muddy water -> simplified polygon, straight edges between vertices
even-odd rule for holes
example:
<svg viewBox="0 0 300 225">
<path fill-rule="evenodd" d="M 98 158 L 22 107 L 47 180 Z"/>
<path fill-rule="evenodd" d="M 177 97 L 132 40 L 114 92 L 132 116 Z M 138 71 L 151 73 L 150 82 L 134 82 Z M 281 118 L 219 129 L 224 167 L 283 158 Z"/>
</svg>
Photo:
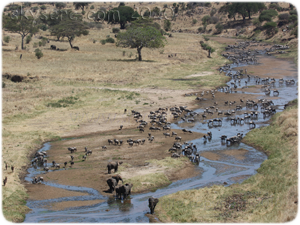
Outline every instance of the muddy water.
<svg viewBox="0 0 300 225">
<path fill-rule="evenodd" d="M 251 130 L 247 123 L 234 125 L 224 117 L 222 121 L 222 126 L 216 127 L 209 127 L 206 121 L 200 120 L 192 123 L 178 122 L 172 124 L 172 129 L 181 129 L 187 126 L 189 130 L 205 133 L 211 131 L 213 137 L 211 141 L 204 142 L 203 138 L 201 138 L 191 141 L 196 147 L 201 156 L 201 161 L 198 166 L 205 170 L 201 175 L 187 179 L 177 181 L 166 187 L 158 189 L 154 192 L 142 194 L 134 194 L 125 200 L 120 200 L 102 195 L 97 191 L 91 188 L 70 186 L 47 182 L 44 184 L 57 188 L 84 193 L 85 195 L 67 197 L 34 201 L 28 201 L 27 206 L 33 210 L 26 215 L 25 222 L 100 222 L 104 223 L 111 222 L 149 222 L 149 218 L 144 215 L 149 212 L 148 203 L 148 197 L 160 197 L 183 190 L 198 188 L 215 184 L 224 184 L 229 185 L 237 182 L 241 182 L 248 177 L 254 175 L 262 162 L 267 159 L 266 155 L 251 147 L 242 143 L 238 145 L 228 146 L 220 142 L 220 135 L 234 136 L 238 133 L 245 134 Z M 249 71 L 254 71 L 253 75 L 248 82 L 248 77 L 241 80 L 241 86 L 237 89 L 236 94 L 242 94 L 257 95 L 257 98 L 263 98 L 272 99 L 277 108 L 277 112 L 282 111 L 285 104 L 289 101 L 297 98 L 297 84 L 298 80 L 297 75 L 297 70 L 294 65 L 289 62 L 278 59 L 263 54 L 258 59 L 259 65 L 232 65 L 233 72 L 241 66 Z M 260 89 L 250 92 L 250 88 L 241 88 L 246 78 L 250 87 L 256 84 L 253 76 L 267 76 L 272 77 L 272 73 L 278 75 L 280 72 L 276 66 L 267 68 L 267 73 L 260 62 L 264 62 L 267 66 L 271 61 L 273 65 L 279 65 L 282 72 L 282 77 L 286 79 L 296 79 L 296 85 L 279 85 L 277 78 L 275 88 L 279 90 L 280 94 L 277 98 L 265 96 Z M 70 208 L 58 211 L 49 210 L 48 205 L 56 203 L 70 201 L 89 201 L 92 200 L 106 200 L 103 202 L 92 205 Z M 29 168 L 26 181 L 30 182 L 34 176 L 40 176 L 44 173 L 34 168 Z M 266 126 L 269 118 L 264 118 L 261 112 L 255 120 L 256 127 Z M 51 149 L 51 143 L 45 143 L 43 147 L 40 151 L 46 151 Z M 248 109 L 244 108 L 235 115 L 242 116 L 243 112 Z M 193 110 L 199 113 L 204 112 L 200 105 L 198 110 Z M 262 66 L 263 70 L 256 69 Z M 261 110 L 260 106 L 257 111 Z"/>
</svg>

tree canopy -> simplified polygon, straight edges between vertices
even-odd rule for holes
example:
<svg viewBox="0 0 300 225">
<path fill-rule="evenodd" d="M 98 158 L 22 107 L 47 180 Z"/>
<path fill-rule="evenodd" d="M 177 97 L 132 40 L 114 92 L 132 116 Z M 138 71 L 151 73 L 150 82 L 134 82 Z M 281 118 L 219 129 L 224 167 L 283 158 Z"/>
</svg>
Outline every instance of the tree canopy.
<svg viewBox="0 0 300 225">
<path fill-rule="evenodd" d="M 157 48 L 161 48 L 165 46 L 166 40 L 160 32 L 160 31 L 155 28 L 152 26 L 136 27 L 134 26 L 129 28 L 126 32 L 120 33 L 118 34 L 117 39 L 117 46 L 121 47 L 125 47 L 136 48 L 139 56 L 138 61 L 142 61 L 141 51 L 143 47 L 153 49 Z"/>
<path fill-rule="evenodd" d="M 14 33 L 16 33 L 20 34 L 22 38 L 21 45 L 21 49 L 24 49 L 24 38 L 29 34 L 34 34 L 38 32 L 38 29 L 35 22 L 34 18 L 29 16 L 26 17 L 22 15 L 14 17 L 10 16 L 3 16 L 3 28 Z"/>
<path fill-rule="evenodd" d="M 55 36 L 59 39 L 61 37 L 67 37 L 68 40 L 71 47 L 72 48 L 73 48 L 72 43 L 76 36 L 78 37 L 82 35 L 88 35 L 88 26 L 83 23 L 82 21 L 78 20 L 66 19 L 68 20 L 63 20 L 58 24 L 50 28 L 51 35 Z"/>
<path fill-rule="evenodd" d="M 251 19 L 251 15 L 257 12 L 266 8 L 264 4 L 265 3 L 258 3 L 252 2 L 254 3 L 232 2 L 234 3 L 230 3 L 226 4 L 219 9 L 219 12 L 223 12 L 228 13 L 228 17 L 230 18 L 234 18 L 235 21 L 235 15 L 238 14 L 242 16 L 244 23 L 247 16 Z"/>
<path fill-rule="evenodd" d="M 86 7 L 91 3 L 87 2 L 74 2 L 73 5 L 74 5 L 76 10 L 81 9 L 83 10 L 81 11 L 84 11 L 84 7 Z"/>
<path fill-rule="evenodd" d="M 128 21 L 129 22 L 136 20 L 139 16 L 139 14 L 130 7 L 128 6 L 119 6 L 119 7 L 111 9 L 106 13 L 105 20 L 109 23 L 119 23 L 120 25 L 120 29 L 125 29 L 125 25 Z"/>
</svg>

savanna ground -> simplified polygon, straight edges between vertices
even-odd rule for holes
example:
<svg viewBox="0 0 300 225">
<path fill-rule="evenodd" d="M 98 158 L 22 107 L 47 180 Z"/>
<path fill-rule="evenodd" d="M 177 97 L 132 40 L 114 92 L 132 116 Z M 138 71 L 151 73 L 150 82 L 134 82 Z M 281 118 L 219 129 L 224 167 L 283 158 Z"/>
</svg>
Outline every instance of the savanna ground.
<svg viewBox="0 0 300 225">
<path fill-rule="evenodd" d="M 90 30 L 90 35 L 74 39 L 74 45 L 80 46 L 80 51 L 69 50 L 64 52 L 50 51 L 50 45 L 54 44 L 61 48 L 69 48 L 69 44 L 65 42 L 57 42 L 45 32 L 39 34 L 50 38 L 50 42 L 42 49 L 44 56 L 39 60 L 35 57 L 32 44 L 27 45 L 27 51 L 15 50 L 15 45 L 20 45 L 20 36 L 12 33 L 3 32 L 11 37 L 10 43 L 3 47 L 2 68 L 3 74 L 21 75 L 31 77 L 39 76 L 39 80 L 17 83 L 4 79 L 5 86 L 2 90 L 2 135 L 3 163 L 16 166 L 14 172 L 3 170 L 3 178 L 7 175 L 8 181 L 3 190 L 3 211 L 6 218 L 13 221 L 22 221 L 28 209 L 24 204 L 28 194 L 22 180 L 30 161 L 30 155 L 41 146 L 43 142 L 67 136 L 76 136 L 91 133 L 118 129 L 121 123 L 127 128 L 136 126 L 136 122 L 128 120 L 123 121 L 125 107 L 129 113 L 132 109 L 145 112 L 162 107 L 167 107 L 175 105 L 189 105 L 191 98 L 182 96 L 186 93 L 201 88 L 206 89 L 217 86 L 222 85 L 227 78 L 219 74 L 215 69 L 226 62 L 225 58 L 220 57 L 221 45 L 212 42 L 209 43 L 218 50 L 212 54 L 212 58 L 207 58 L 207 52 L 202 49 L 198 42 L 204 38 L 199 35 L 176 34 L 173 38 L 167 38 L 168 43 L 163 51 L 143 49 L 142 53 L 144 61 L 140 62 L 134 61 L 134 56 L 130 58 L 130 52 L 135 56 L 136 50 L 118 48 L 113 44 L 102 45 L 98 42 L 93 43 L 94 39 L 98 40 L 103 39 L 108 35 L 113 35 L 110 28 L 106 28 L 99 30 Z M 189 75 L 207 72 L 211 75 L 185 78 Z M 177 57 L 167 58 L 171 53 L 177 53 Z M 22 60 L 18 59 L 21 53 L 23 55 Z M 33 37 L 33 42 L 40 40 Z M 113 118 L 112 122 L 107 118 Z"/>
<path fill-rule="evenodd" d="M 3 31 L 3 36 L 10 35 L 11 41 L 3 47 L 2 56 L 2 72 L 11 74 L 37 78 L 27 82 L 15 83 L 4 79 L 5 85 L 2 91 L 2 162 L 15 166 L 14 172 L 3 170 L 2 177 L 8 176 L 8 182 L 3 189 L 3 213 L 8 221 L 22 221 L 27 210 L 25 199 L 29 196 L 38 199 L 42 196 L 35 194 L 37 187 L 25 187 L 23 180 L 27 167 L 30 163 L 30 156 L 40 147 L 42 143 L 51 140 L 58 140 L 62 137 L 81 136 L 93 133 L 90 138 L 94 137 L 92 144 L 95 149 L 99 148 L 107 139 L 110 131 L 117 131 L 120 124 L 124 125 L 124 132 L 133 132 L 137 124 L 129 115 L 123 113 L 125 108 L 130 112 L 133 108 L 145 114 L 150 110 L 177 105 L 186 105 L 190 108 L 197 107 L 193 97 L 183 97 L 185 93 L 209 89 L 223 85 L 228 78 L 218 73 L 217 68 L 227 62 L 220 54 L 224 45 L 210 40 L 206 42 L 216 49 L 211 58 L 207 58 L 207 52 L 202 49 L 198 41 L 204 41 L 203 35 L 182 33 L 174 33 L 172 38 L 167 38 L 167 44 L 164 49 L 154 50 L 142 49 L 143 61 L 139 62 L 135 60 L 137 50 L 117 48 L 114 44 L 101 45 L 99 41 L 109 35 L 113 37 L 112 26 L 108 25 L 101 29 L 91 29 L 89 35 L 75 39 L 73 44 L 80 47 L 80 51 L 71 50 L 67 41 L 61 42 L 56 42 L 54 37 L 49 36 L 49 32 L 40 31 L 26 47 L 26 50 L 15 50 L 16 45 L 20 46 L 20 35 Z M 180 177 L 175 177 L 172 168 L 167 168 L 170 162 L 162 160 L 167 153 L 154 155 L 161 161 L 152 160 L 150 154 L 140 162 L 122 157 L 127 146 L 120 149 L 116 148 L 113 153 L 98 151 L 93 151 L 93 157 L 103 158 L 96 169 L 89 169 L 94 165 L 92 156 L 85 162 L 79 162 L 81 156 L 79 152 L 74 169 L 70 169 L 49 175 L 49 179 L 59 179 L 56 175 L 60 177 L 60 182 L 79 184 L 77 179 L 63 179 L 63 174 L 67 176 L 70 171 L 77 171 L 75 167 L 91 171 L 91 183 L 96 183 L 95 176 L 101 172 L 106 172 L 105 163 L 109 160 L 117 160 L 121 159 L 125 162 L 120 171 L 131 182 L 138 182 L 148 190 L 155 188 L 147 185 L 152 182 L 131 179 L 128 172 L 132 172 L 128 167 L 145 167 L 145 162 L 149 162 L 149 166 L 161 172 L 163 186 Z M 50 39 L 50 43 L 41 48 L 45 56 L 38 60 L 35 56 L 33 43 L 39 41 L 38 36 L 43 36 Z M 187 28 L 195 31 L 199 26 L 191 24 L 191 18 L 184 19 L 179 17 L 174 25 L 173 29 Z M 68 156 L 66 148 L 68 143 L 66 140 L 64 149 L 57 149 L 58 155 L 49 156 L 60 160 Z M 167 150 L 170 146 L 165 139 L 152 144 L 158 146 L 157 151 L 162 149 Z M 186 165 L 192 166 L 188 161 L 174 161 L 174 167 Z M 176 221 L 173 217 L 159 215 L 162 221 Z M 49 49 L 52 44 L 68 51 L 53 51 Z M 57 194 L 57 189 L 48 187 L 50 195 Z M 56 209 L 68 207 L 68 205 L 55 205 Z M 66 191 L 61 196 L 75 195 Z M 79 144 L 82 148 L 87 144 L 83 141 Z M 169 58 L 168 55 L 176 53 L 176 57 Z M 103 192 L 105 184 L 97 189 Z M 18 59 L 21 53 L 23 55 L 22 60 Z M 102 174 L 104 180 L 109 176 Z M 148 142 L 143 148 L 150 147 Z M 126 133 L 120 133 L 124 138 Z M 132 151 L 138 150 L 133 146 Z"/>
</svg>

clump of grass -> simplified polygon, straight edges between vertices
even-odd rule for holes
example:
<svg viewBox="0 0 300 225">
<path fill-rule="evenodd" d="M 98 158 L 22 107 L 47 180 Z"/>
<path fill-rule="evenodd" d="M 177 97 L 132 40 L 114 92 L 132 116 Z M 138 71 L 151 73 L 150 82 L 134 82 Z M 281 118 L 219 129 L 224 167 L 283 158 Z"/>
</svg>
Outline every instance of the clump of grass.
<svg viewBox="0 0 300 225">
<path fill-rule="evenodd" d="M 74 105 L 79 99 L 78 97 L 69 96 L 71 97 L 66 97 L 57 101 L 58 102 L 51 102 L 47 104 L 47 107 L 59 108 L 64 107 L 64 108 L 70 106 L 70 105 Z"/>
<path fill-rule="evenodd" d="M 135 192 L 153 191 L 155 191 L 157 188 L 171 184 L 171 182 L 165 174 L 161 172 L 157 172 L 159 173 L 148 174 L 136 176 L 129 179 L 124 179 L 124 182 L 127 183 L 132 183 L 133 185 L 132 191 Z"/>
</svg>

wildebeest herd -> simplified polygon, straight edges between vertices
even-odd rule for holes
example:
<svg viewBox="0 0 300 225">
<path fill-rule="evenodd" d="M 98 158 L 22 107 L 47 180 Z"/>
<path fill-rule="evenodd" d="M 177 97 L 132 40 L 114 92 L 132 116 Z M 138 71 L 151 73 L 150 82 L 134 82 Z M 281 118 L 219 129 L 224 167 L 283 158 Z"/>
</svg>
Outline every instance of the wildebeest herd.
<svg viewBox="0 0 300 225">
<path fill-rule="evenodd" d="M 117 139 L 108 139 L 108 145 L 103 145 L 102 150 L 107 150 L 112 146 L 120 146 L 126 144 L 130 147 L 144 145 L 147 139 L 150 144 L 154 140 L 156 135 L 160 135 L 162 130 L 163 138 L 174 138 L 174 142 L 169 150 L 171 158 L 178 158 L 184 156 L 189 158 L 194 164 L 200 164 L 200 155 L 195 144 L 183 141 L 181 136 L 176 133 L 180 132 L 190 134 L 194 132 L 184 128 L 176 132 L 171 129 L 171 123 L 168 119 L 168 117 L 178 122 L 193 123 L 197 121 L 201 121 L 207 124 L 208 128 L 222 127 L 224 120 L 230 121 L 230 124 L 248 125 L 250 130 L 257 127 L 255 121 L 260 113 L 266 118 L 276 113 L 276 107 L 271 99 L 260 99 L 256 100 L 248 99 L 239 99 L 239 101 L 230 100 L 230 96 L 223 102 L 218 102 L 214 100 L 217 93 L 224 93 L 224 95 L 231 93 L 235 93 L 238 87 L 246 88 L 251 79 L 255 79 L 255 84 L 261 84 L 265 95 L 268 96 L 273 92 L 273 96 L 278 96 L 279 92 L 274 86 L 278 84 L 294 85 L 296 80 L 289 80 L 270 78 L 261 78 L 257 76 L 251 76 L 247 74 L 247 70 L 242 70 L 234 71 L 231 66 L 233 64 L 227 64 L 219 68 L 220 73 L 223 72 L 233 79 L 228 85 L 207 91 L 186 94 L 185 96 L 197 96 L 195 100 L 200 104 L 210 99 L 214 103 L 203 109 L 203 112 L 199 113 L 185 106 L 161 107 L 154 111 L 151 111 L 145 118 L 142 113 L 135 110 L 131 110 L 131 115 L 138 125 L 137 128 L 139 133 L 143 134 L 148 128 L 148 133 L 144 138 L 134 139 L 130 138 L 125 141 Z M 268 53 L 280 49 L 285 49 L 288 47 L 275 45 L 270 48 L 266 48 L 263 50 L 251 50 L 246 48 L 250 46 L 258 46 L 260 43 L 248 41 L 226 47 L 227 53 L 222 55 L 237 65 L 248 64 L 253 64 L 257 63 L 256 54 Z M 109 187 L 108 193 L 115 193 L 116 198 L 123 199 L 127 198 L 131 193 L 133 185 L 129 183 L 123 184 L 123 179 L 119 174 L 115 174 L 110 178 L 106 180 Z M 43 166 L 46 173 L 50 168 L 57 169 L 61 169 L 60 164 L 53 161 L 49 169 L 47 165 L 47 152 L 36 152 L 32 162 L 32 166 L 38 165 Z M 225 134 L 219 137 L 222 145 L 230 146 L 240 142 L 243 137 L 243 133 L 238 133 L 234 136 L 229 137 Z M 109 162 L 107 165 L 108 174 L 114 173 L 118 173 L 118 168 L 123 162 Z M 153 215 L 158 199 L 152 197 L 148 199 L 150 211 Z M 204 143 L 213 139 L 213 132 L 209 131 L 201 137 Z M 92 150 L 88 150 L 85 146 L 82 162 L 86 160 L 88 156 L 92 155 Z M 65 170 L 69 162 L 71 168 L 74 164 L 74 157 L 70 154 L 71 160 L 63 163 Z M 35 177 L 31 182 L 35 184 L 43 182 L 43 177 Z M 68 150 L 71 154 L 77 151 L 77 147 L 68 147 Z M 238 116 L 235 115 L 245 107 L 246 111 Z M 230 108 L 224 111 L 218 109 L 222 107 Z M 244 86 L 242 86 L 241 78 L 245 78 Z M 123 129 L 123 125 L 120 125 L 119 131 Z M 126 108 L 123 113 L 128 113 Z M 259 46 L 265 46 L 263 43 Z M 259 106 L 261 110 L 258 112 Z M 228 53 L 233 51 L 233 54 Z M 118 184 L 122 181 L 121 185 Z"/>
</svg>

